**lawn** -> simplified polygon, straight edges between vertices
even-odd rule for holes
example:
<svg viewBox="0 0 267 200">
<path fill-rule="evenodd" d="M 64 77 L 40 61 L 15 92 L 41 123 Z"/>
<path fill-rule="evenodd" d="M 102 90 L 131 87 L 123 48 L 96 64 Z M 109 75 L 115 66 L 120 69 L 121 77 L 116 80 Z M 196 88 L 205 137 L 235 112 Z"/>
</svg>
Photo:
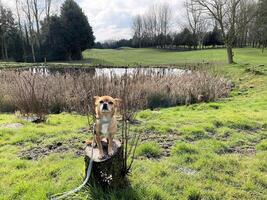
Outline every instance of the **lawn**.
<svg viewBox="0 0 267 200">
<path fill-rule="evenodd" d="M 168 200 L 229 199 L 262 200 L 267 198 L 267 78 L 266 74 L 267 64 L 267 53 L 261 54 L 261 50 L 253 49 L 235 49 L 236 65 L 225 65 L 225 49 L 184 52 L 176 52 L 151 49 L 128 49 L 126 50 L 92 50 L 84 52 L 86 58 L 96 60 L 108 64 L 122 65 L 129 64 L 172 64 L 195 63 L 203 61 L 216 63 L 216 70 L 232 81 L 235 86 L 229 98 L 214 102 L 158 109 L 153 111 L 147 110 L 138 113 L 137 118 L 142 123 L 132 127 L 133 131 L 142 132 L 144 140 L 137 149 L 137 158 L 130 176 L 131 187 L 105 193 L 90 187 L 78 194 L 72 199 L 119 199 Z M 50 195 L 72 189 L 82 183 L 84 172 L 84 163 L 83 158 L 80 154 L 83 146 L 82 141 L 88 137 L 88 133 L 84 129 L 87 125 L 87 118 L 76 114 L 63 113 L 58 115 L 50 115 L 47 122 L 43 124 L 34 124 L 18 118 L 13 114 L 0 114 L 0 198 L 5 200 L 14 199 L 47 199 Z M 23 126 L 16 129 L 5 127 L 11 123 L 19 123 Z M 37 148 L 44 150 L 38 153 Z"/>
<path fill-rule="evenodd" d="M 87 50 L 83 52 L 83 60 L 79 61 L 73 61 L 49 62 L 44 65 L 51 67 L 90 67 L 98 65 L 103 66 L 129 66 L 168 65 L 177 65 L 182 67 L 186 64 L 208 63 L 226 64 L 227 55 L 225 49 L 212 49 L 192 51 L 183 51 L 167 50 L 147 48 L 140 49 L 128 48 L 123 48 L 121 49 L 95 49 Z M 234 49 L 235 61 L 240 64 L 244 64 L 248 63 L 253 64 L 262 64 L 266 63 L 267 51 L 261 52 L 261 49 L 249 48 L 240 48 L 238 49 Z M 5 67 L 31 67 L 41 65 L 43 67 L 44 63 L 26 63 L 4 62 L 0 62 L 0 68 Z"/>
<path fill-rule="evenodd" d="M 185 51 L 181 52 L 172 50 L 150 49 L 151 48 L 137 49 L 98 49 L 86 50 L 83 54 L 85 60 L 81 62 L 91 62 L 95 64 L 112 65 L 150 65 L 173 64 L 178 64 L 182 65 L 186 63 L 198 63 L 207 62 L 226 63 L 226 49 L 214 49 L 191 51 Z M 262 54 L 261 49 L 244 48 L 240 49 L 234 49 L 235 58 L 237 63 L 250 63 L 259 64 L 266 63 L 267 51 Z"/>
</svg>

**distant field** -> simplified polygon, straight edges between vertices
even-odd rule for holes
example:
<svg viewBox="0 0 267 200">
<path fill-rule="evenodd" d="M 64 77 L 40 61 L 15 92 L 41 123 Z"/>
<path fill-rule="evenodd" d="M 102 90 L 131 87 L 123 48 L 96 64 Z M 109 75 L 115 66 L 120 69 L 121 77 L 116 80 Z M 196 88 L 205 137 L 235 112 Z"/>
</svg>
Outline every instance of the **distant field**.
<svg viewBox="0 0 267 200">
<path fill-rule="evenodd" d="M 154 65 L 182 65 L 186 63 L 190 64 L 207 62 L 214 63 L 226 64 L 227 59 L 226 50 L 224 49 L 214 49 L 191 51 L 176 51 L 147 48 L 138 49 L 130 48 L 124 48 L 122 49 L 93 49 L 84 51 L 83 54 L 84 59 L 80 61 L 62 62 L 49 62 L 48 65 L 52 67 L 73 67 L 71 66 L 80 67 L 89 67 L 93 65 L 121 66 L 125 66 Z M 239 49 L 234 49 L 235 58 L 234 58 L 237 63 L 244 64 L 244 63 L 259 64 L 267 63 L 267 50 L 262 54 L 261 49 L 251 48 L 241 48 Z M 44 63 L 37 64 L 31 63 L 0 62 L 0 67 L 29 67 L 41 65 Z"/>
<path fill-rule="evenodd" d="M 96 64 L 117 65 L 148 65 L 153 64 L 157 65 L 162 64 L 177 64 L 192 63 L 209 62 L 213 62 L 226 63 L 227 59 L 226 50 L 224 49 L 196 50 L 198 51 L 186 51 L 182 52 L 156 49 L 145 48 L 143 49 L 122 49 L 118 50 L 110 49 L 98 49 L 86 50 L 83 54 L 85 60 L 81 62 L 91 62 Z M 241 49 L 234 49 L 235 61 L 239 63 L 253 63 L 257 64 L 266 63 L 267 51 L 262 54 L 260 49 L 246 48 Z"/>
</svg>

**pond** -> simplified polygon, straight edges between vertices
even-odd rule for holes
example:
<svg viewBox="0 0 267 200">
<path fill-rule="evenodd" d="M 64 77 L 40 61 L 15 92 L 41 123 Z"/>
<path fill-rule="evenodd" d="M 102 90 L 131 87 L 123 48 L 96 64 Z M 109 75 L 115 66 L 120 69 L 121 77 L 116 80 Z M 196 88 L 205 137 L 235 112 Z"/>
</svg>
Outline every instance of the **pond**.
<svg viewBox="0 0 267 200">
<path fill-rule="evenodd" d="M 142 68 L 143 67 L 135 68 L 131 67 L 129 68 L 125 68 L 111 67 L 105 68 L 99 67 L 101 68 L 95 67 L 80 68 L 74 67 L 73 68 L 67 67 L 59 67 L 61 68 L 55 67 L 54 68 L 50 67 L 36 66 L 37 67 L 23 68 L 9 69 L 7 70 L 22 71 L 28 71 L 34 73 L 39 73 L 44 75 L 65 74 L 67 73 L 72 74 L 79 74 L 84 73 L 95 76 L 104 75 L 114 75 L 121 76 L 127 73 L 128 75 L 133 74 L 139 72 L 142 74 L 147 75 L 157 75 L 161 76 L 176 75 L 181 75 L 185 73 L 186 72 L 190 72 L 190 70 L 184 70 L 184 69 L 160 67 Z"/>
</svg>

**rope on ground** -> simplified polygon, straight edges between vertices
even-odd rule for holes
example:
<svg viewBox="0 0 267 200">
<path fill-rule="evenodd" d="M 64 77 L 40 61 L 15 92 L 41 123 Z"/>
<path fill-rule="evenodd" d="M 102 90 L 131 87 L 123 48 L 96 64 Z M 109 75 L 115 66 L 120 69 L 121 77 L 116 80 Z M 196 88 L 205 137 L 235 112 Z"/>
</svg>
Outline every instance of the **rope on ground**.
<svg viewBox="0 0 267 200">
<path fill-rule="evenodd" d="M 79 191 L 85 186 L 89 179 L 91 174 L 93 163 L 93 152 L 94 142 L 95 142 L 93 138 L 93 141 L 91 145 L 92 145 L 91 156 L 87 170 L 87 173 L 86 178 L 82 184 L 78 187 L 72 190 L 67 192 L 54 195 L 49 199 L 51 200 L 58 200 L 66 198 L 66 197 Z M 93 133 L 95 130 L 95 125 L 93 128 Z"/>
<path fill-rule="evenodd" d="M 79 191 L 85 186 L 88 181 L 90 177 L 93 163 L 93 158 L 92 160 L 93 154 L 93 147 L 91 153 L 91 158 L 89 162 L 89 165 L 87 169 L 87 174 L 86 178 L 82 184 L 78 187 L 68 192 L 63 193 L 54 195 L 51 198 L 51 200 L 58 200 L 66 198 L 66 197 Z"/>
</svg>

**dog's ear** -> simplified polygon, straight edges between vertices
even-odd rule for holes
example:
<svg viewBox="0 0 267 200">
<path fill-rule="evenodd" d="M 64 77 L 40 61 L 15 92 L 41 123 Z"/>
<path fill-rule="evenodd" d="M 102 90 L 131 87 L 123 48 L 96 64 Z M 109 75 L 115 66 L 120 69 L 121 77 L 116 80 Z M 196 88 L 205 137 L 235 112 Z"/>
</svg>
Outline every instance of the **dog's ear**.
<svg viewBox="0 0 267 200">
<path fill-rule="evenodd" d="M 98 96 L 94 96 L 94 101 L 95 105 L 96 103 L 100 97 Z"/>
</svg>

